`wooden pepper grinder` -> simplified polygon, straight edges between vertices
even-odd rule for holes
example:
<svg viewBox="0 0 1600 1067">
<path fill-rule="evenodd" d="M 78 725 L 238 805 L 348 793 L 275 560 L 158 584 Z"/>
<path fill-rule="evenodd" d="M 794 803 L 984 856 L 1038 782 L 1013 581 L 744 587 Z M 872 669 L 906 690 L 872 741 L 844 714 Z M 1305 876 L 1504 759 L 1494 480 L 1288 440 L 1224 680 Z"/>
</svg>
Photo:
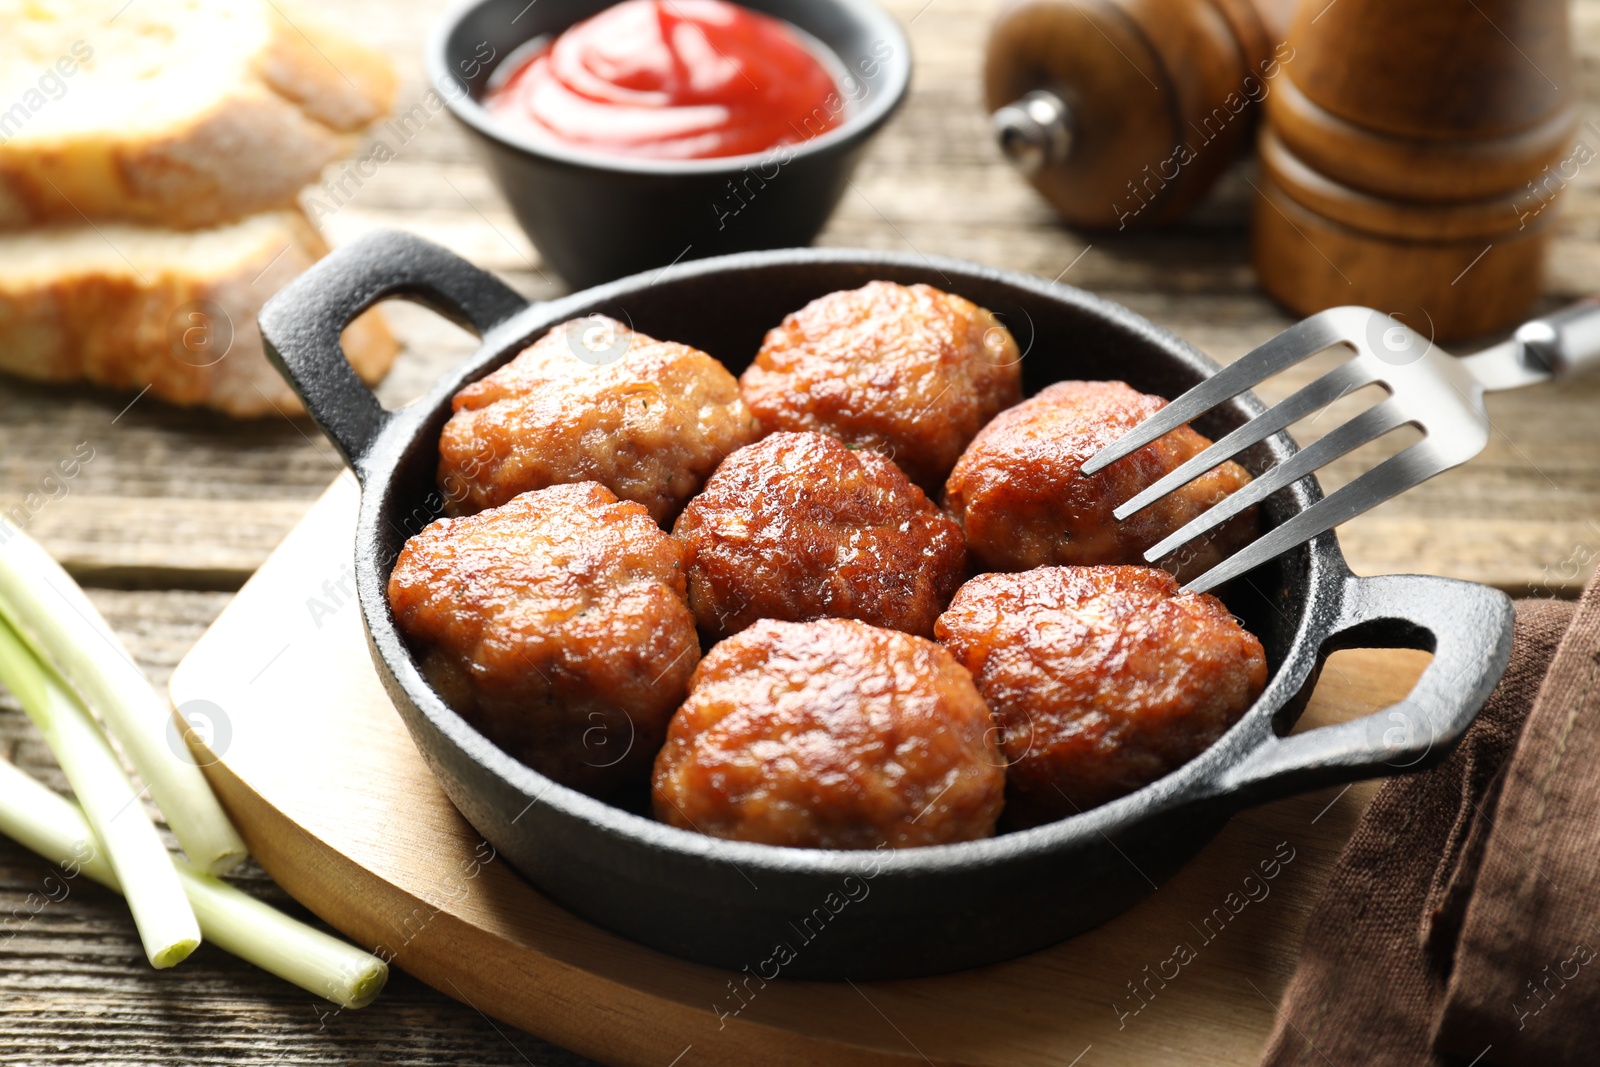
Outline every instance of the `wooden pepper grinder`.
<svg viewBox="0 0 1600 1067">
<path fill-rule="evenodd" d="M 1288 37 L 1294 54 L 1266 103 L 1260 142 L 1262 172 L 1253 239 L 1253 255 L 1263 286 L 1278 300 L 1300 315 L 1343 304 L 1367 304 L 1405 315 L 1410 326 L 1443 341 L 1482 334 L 1519 322 L 1539 296 L 1554 199 L 1576 121 L 1576 80 L 1565 0 L 1432 0 L 1408 5 L 1385 0 L 1310 1 L 1299 11 Z"/>
<path fill-rule="evenodd" d="M 1252 141 L 1258 102 L 1269 95 L 1288 52 L 1281 47 L 1297 0 L 1010 0 L 996 17 L 988 44 L 984 74 L 986 98 L 1002 150 L 1069 224 L 1083 228 L 1118 230 L 1166 223 L 1184 214 Z"/>
</svg>

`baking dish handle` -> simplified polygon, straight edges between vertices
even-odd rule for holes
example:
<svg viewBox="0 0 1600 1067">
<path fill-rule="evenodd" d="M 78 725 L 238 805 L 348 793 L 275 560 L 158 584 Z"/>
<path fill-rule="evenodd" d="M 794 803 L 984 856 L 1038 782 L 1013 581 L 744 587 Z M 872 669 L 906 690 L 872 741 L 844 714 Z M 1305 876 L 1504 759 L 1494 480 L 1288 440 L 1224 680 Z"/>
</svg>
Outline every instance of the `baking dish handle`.
<svg viewBox="0 0 1600 1067">
<path fill-rule="evenodd" d="M 1434 658 L 1405 700 L 1360 718 L 1285 737 L 1271 734 L 1242 761 L 1229 768 L 1215 784 L 1214 792 L 1251 802 L 1356 780 L 1424 769 L 1442 760 L 1469 727 L 1503 674 L 1511 653 L 1513 607 L 1506 594 L 1478 584 L 1417 574 L 1365 578 L 1347 577 L 1340 611 L 1321 647 L 1322 655 L 1346 648 L 1411 648 L 1434 652 Z"/>
<path fill-rule="evenodd" d="M 334 443 L 359 478 L 365 456 L 389 415 L 348 363 L 340 343 L 341 333 L 358 315 L 386 297 L 401 296 L 422 304 L 480 336 L 529 305 L 525 299 L 493 276 L 437 245 L 401 231 L 373 233 L 332 252 L 272 297 L 261 310 L 258 320 L 266 354 L 305 403 L 307 411 Z"/>
</svg>

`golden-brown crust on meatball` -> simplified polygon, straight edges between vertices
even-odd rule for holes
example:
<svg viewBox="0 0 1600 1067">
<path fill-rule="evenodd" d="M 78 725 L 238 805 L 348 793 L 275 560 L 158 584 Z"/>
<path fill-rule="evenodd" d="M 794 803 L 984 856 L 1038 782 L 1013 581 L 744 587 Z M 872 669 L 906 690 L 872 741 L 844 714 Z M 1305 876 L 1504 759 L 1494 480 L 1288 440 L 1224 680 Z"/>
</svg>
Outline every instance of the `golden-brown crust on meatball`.
<svg viewBox="0 0 1600 1067">
<path fill-rule="evenodd" d="M 992 313 L 965 299 L 927 286 L 874 281 L 857 290 L 835 292 L 814 301 L 769 332 L 753 364 L 739 381 L 744 399 L 767 430 L 821 431 L 892 457 L 912 480 L 935 497 L 962 450 L 985 423 L 1021 398 L 1021 358 L 1013 337 Z"/>
<path fill-rule="evenodd" d="M 992 719 L 970 676 L 946 651 L 930 641 L 848 620 L 824 620 L 808 623 L 763 621 L 711 649 L 691 681 L 689 697 L 672 721 L 654 770 L 654 808 L 662 821 L 716 837 L 798 847 L 852 849 L 929 845 L 975 839 L 991 835 L 1003 801 L 1004 767 Z"/>
<path fill-rule="evenodd" d="M 505 503 L 519 493 L 558 484 L 595 480 L 622 498 L 644 504 L 658 523 L 667 526 L 724 456 L 758 437 L 761 430 L 739 395 L 737 380 L 714 358 L 687 345 L 655 340 L 600 315 L 558 325 L 505 366 L 460 390 L 452 400 L 454 413 L 441 434 L 438 478 L 448 514 L 463 515 Z"/>
<path fill-rule="evenodd" d="M 558 781 L 598 796 L 644 775 L 699 658 L 698 638 L 686 602 L 679 544 L 656 526 L 641 504 L 619 501 L 609 490 L 590 482 L 536 490 L 473 516 L 436 521 L 406 543 L 391 574 L 387 595 L 399 626 L 417 654 L 423 673 L 445 701 L 509 754 Z"/>
<path fill-rule="evenodd" d="M 1019 828 L 1059 819 L 1125 795 L 1165 775 L 1211 746 L 1253 703 L 1266 684 L 1267 666 L 1262 645 L 1211 595 L 1184 593 L 1168 572 L 1144 567 L 1049 567 L 1019 573 L 982 575 L 964 585 L 937 624 L 938 638 L 973 675 L 1003 731 L 1002 745 L 1008 760 L 1006 822 Z"/>
<path fill-rule="evenodd" d="M 798 621 L 827 617 L 847 618 L 930 637 L 934 622 L 965 576 L 966 553 L 961 532 L 891 461 L 873 452 L 850 448 L 836 439 L 819 433 L 776 433 L 729 456 L 680 516 L 672 532 L 684 545 L 690 604 L 702 632 L 713 639 L 735 633 L 763 618 Z"/>
<path fill-rule="evenodd" d="M 1009 571 L 1047 565 L 1144 564 L 1143 552 L 1251 480 L 1243 468 L 1230 460 L 1119 523 L 1112 510 L 1213 443 L 1186 424 L 1090 477 L 1081 476 L 1081 464 L 1167 404 L 1164 399 L 1139 392 L 1119 381 L 1068 381 L 1055 384 L 997 417 L 975 438 L 952 471 L 945 488 L 945 507 L 964 528 L 973 558 L 983 569 Z M 1185 578 L 1196 577 L 1256 537 L 1259 521 L 1253 507 L 1200 539 L 1175 551 L 1162 565 Z"/>
</svg>

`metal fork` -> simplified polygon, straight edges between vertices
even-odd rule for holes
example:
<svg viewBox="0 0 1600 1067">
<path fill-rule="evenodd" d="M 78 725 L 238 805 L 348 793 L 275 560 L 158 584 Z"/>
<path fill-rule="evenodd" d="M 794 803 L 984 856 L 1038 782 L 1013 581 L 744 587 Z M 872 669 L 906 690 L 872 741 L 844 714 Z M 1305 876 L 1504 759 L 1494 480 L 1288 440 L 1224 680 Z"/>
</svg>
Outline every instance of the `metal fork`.
<svg viewBox="0 0 1600 1067">
<path fill-rule="evenodd" d="M 1359 447 L 1409 423 L 1425 435 L 1187 584 L 1186 589 L 1198 592 L 1214 588 L 1478 454 L 1489 440 L 1490 426 L 1482 399 L 1486 393 L 1557 379 L 1600 365 L 1600 298 L 1593 298 L 1521 326 L 1511 340 L 1464 358 L 1455 358 L 1398 320 L 1373 309 L 1347 306 L 1315 314 L 1270 340 L 1173 401 L 1085 463 L 1081 471 L 1089 476 L 1279 372 L 1338 345 L 1349 347 L 1355 356 L 1249 421 L 1115 509 L 1118 521 L 1129 517 L 1244 450 L 1348 394 L 1374 383 L 1390 396 L 1261 475 L 1144 553 L 1153 563 L 1249 507 Z"/>
</svg>

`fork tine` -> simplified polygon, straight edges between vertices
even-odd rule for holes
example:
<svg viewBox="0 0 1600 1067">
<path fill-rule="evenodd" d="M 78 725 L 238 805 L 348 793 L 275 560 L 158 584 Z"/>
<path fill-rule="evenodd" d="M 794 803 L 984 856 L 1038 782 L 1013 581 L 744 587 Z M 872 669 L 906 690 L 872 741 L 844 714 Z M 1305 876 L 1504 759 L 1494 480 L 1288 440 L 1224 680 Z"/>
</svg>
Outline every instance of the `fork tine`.
<svg viewBox="0 0 1600 1067">
<path fill-rule="evenodd" d="M 1242 451 L 1345 395 L 1376 380 L 1376 372 L 1363 360 L 1350 360 L 1328 372 L 1318 379 L 1225 436 L 1114 510 L 1114 517 L 1120 521 L 1142 510 L 1160 498 L 1186 484 Z"/>
<path fill-rule="evenodd" d="M 1460 463 L 1462 459 L 1449 457 L 1425 438 L 1384 461 L 1305 511 L 1301 512 L 1185 586 L 1186 591 L 1205 592 L 1250 571 L 1289 550 Z"/>
<path fill-rule="evenodd" d="M 1320 312 L 1294 325 L 1194 387 L 1089 459 L 1081 468 L 1083 475 L 1093 474 L 1266 379 L 1338 343 L 1361 334 L 1356 331 L 1357 319 L 1363 325 L 1374 312 L 1364 308 L 1340 307 Z"/>
<path fill-rule="evenodd" d="M 1345 423 L 1212 507 L 1145 553 L 1145 559 L 1152 563 L 1282 488 L 1315 471 L 1335 459 L 1409 421 L 1400 404 L 1391 398 Z"/>
</svg>

